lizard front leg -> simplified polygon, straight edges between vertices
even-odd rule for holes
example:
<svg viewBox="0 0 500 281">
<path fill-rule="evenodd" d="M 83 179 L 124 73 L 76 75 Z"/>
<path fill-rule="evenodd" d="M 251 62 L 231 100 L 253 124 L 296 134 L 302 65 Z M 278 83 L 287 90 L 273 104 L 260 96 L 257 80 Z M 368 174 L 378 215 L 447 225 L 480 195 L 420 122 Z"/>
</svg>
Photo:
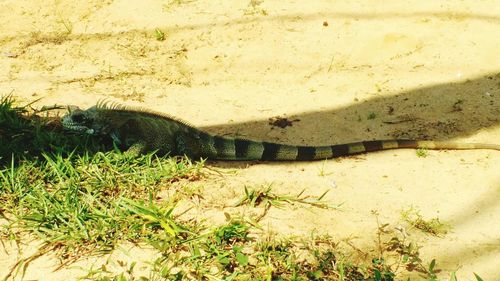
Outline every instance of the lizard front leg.
<svg viewBox="0 0 500 281">
<path fill-rule="evenodd" d="M 146 152 L 147 152 L 147 142 L 143 140 L 137 140 L 129 138 L 127 140 L 127 138 L 123 140 L 123 136 L 117 132 L 114 132 L 110 134 L 110 135 L 116 145 L 120 146 L 124 147 L 123 146 L 127 147 L 127 150 L 123 153 L 129 156 L 136 157 Z"/>
<path fill-rule="evenodd" d="M 136 157 L 146 152 L 147 152 L 147 146 L 146 142 L 142 141 L 136 141 L 126 150 L 124 154 L 128 156 Z"/>
</svg>

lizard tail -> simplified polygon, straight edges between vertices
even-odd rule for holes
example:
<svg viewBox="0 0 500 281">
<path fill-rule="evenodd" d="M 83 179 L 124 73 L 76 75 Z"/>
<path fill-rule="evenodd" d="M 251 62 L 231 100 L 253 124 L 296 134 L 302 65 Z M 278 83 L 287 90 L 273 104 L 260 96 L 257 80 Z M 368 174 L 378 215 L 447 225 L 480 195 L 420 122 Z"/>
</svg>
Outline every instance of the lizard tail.
<svg viewBox="0 0 500 281">
<path fill-rule="evenodd" d="M 214 136 L 209 155 L 200 155 L 203 157 L 207 157 L 218 160 L 252 160 L 275 161 L 300 161 L 321 160 L 383 150 L 408 148 L 415 149 L 430 149 L 434 150 L 447 149 L 457 150 L 474 149 L 485 149 L 500 150 L 500 145 L 492 144 L 468 143 L 460 143 L 445 141 L 396 140 L 380 140 L 356 142 L 352 143 L 327 146 L 295 146 L 266 142 L 259 142 L 241 139 L 230 139 Z"/>
</svg>

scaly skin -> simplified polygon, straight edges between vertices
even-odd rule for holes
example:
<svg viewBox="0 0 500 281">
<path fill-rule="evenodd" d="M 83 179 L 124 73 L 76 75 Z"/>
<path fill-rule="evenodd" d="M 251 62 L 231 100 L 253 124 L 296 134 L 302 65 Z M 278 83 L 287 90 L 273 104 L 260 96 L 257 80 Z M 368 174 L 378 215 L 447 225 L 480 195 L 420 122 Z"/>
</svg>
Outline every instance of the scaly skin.
<svg viewBox="0 0 500 281">
<path fill-rule="evenodd" d="M 473 144 L 437 141 L 399 140 L 378 140 L 323 146 L 296 146 L 234 138 L 235 139 L 212 135 L 195 128 L 185 122 L 176 119 L 168 115 L 147 110 L 130 108 L 116 104 L 109 106 L 105 103 L 100 103 L 86 110 L 74 109 L 62 118 L 63 127 L 68 130 L 94 135 L 107 135 L 113 138 L 116 142 L 129 148 L 128 153 L 135 155 L 155 150 L 162 154 L 179 155 L 186 155 L 193 158 L 206 158 L 216 160 L 261 160 L 268 161 L 319 160 L 381 150 L 405 148 L 442 149 L 487 149 L 500 150 L 500 145 L 490 144 Z"/>
</svg>

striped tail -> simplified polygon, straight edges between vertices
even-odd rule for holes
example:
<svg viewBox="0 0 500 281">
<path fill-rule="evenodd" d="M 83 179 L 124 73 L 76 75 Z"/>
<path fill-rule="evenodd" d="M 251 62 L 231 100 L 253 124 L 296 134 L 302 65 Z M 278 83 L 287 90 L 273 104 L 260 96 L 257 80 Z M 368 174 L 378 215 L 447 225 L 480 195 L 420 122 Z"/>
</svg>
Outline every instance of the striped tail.
<svg viewBox="0 0 500 281">
<path fill-rule="evenodd" d="M 407 148 L 418 149 L 431 149 L 435 150 L 444 149 L 458 150 L 471 149 L 485 149 L 500 150 L 500 145 L 491 144 L 461 143 L 442 141 L 395 140 L 379 140 L 358 142 L 328 146 L 295 146 L 264 142 L 259 142 L 241 139 L 232 139 L 216 136 L 212 136 L 212 140 L 208 150 L 203 151 L 200 156 L 216 160 L 252 160 L 275 161 L 301 161 L 320 160 L 382 150 Z"/>
</svg>

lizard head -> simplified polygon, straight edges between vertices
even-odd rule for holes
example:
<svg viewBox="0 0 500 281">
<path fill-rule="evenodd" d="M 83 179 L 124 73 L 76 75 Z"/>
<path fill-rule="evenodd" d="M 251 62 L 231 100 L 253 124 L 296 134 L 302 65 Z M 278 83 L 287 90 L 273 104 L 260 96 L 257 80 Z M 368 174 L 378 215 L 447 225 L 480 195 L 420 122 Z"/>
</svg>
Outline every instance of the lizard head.
<svg viewBox="0 0 500 281">
<path fill-rule="evenodd" d="M 102 125 L 97 122 L 97 108 L 92 107 L 86 110 L 82 110 L 78 108 L 68 108 L 69 113 L 62 117 L 61 121 L 64 129 L 71 131 L 93 135 L 99 135 L 106 134 Z"/>
</svg>

